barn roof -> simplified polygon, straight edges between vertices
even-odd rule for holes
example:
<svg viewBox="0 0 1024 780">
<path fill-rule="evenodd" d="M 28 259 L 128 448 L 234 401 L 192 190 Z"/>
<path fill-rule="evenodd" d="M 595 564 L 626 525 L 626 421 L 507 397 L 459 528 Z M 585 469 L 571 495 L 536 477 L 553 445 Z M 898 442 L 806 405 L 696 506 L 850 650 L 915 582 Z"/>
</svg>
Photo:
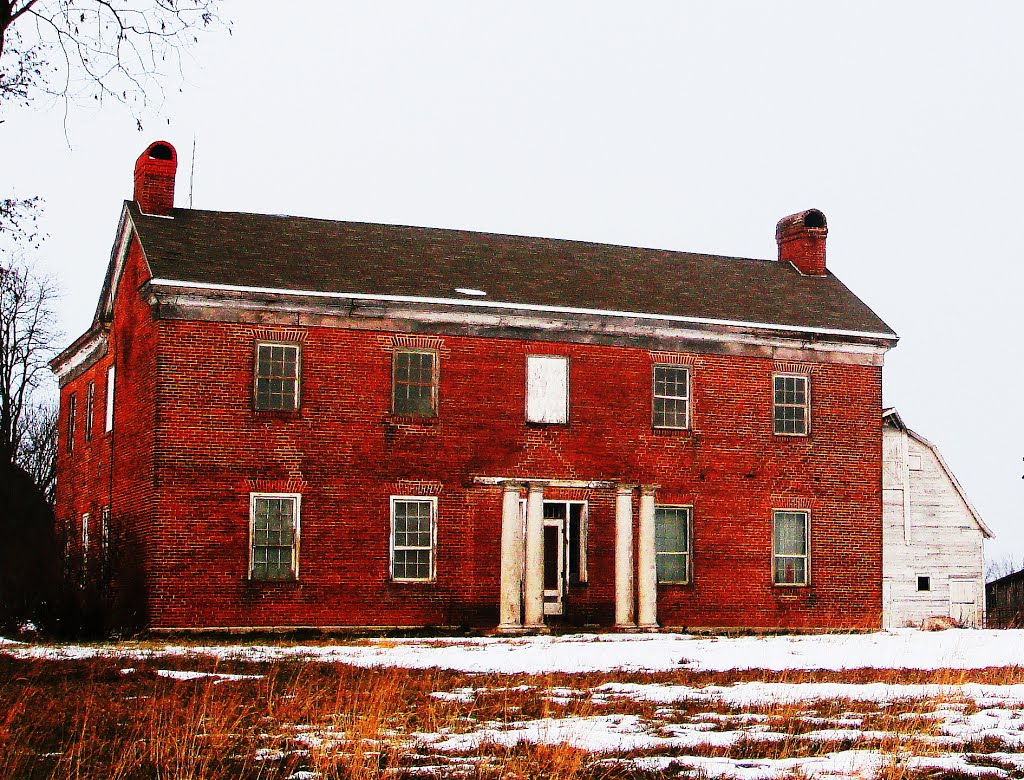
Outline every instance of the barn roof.
<svg viewBox="0 0 1024 780">
<path fill-rule="evenodd" d="M 937 446 L 907 426 L 899 413 L 893 406 L 883 410 L 883 423 L 891 425 L 898 430 L 906 432 L 910 436 L 932 452 L 952 485 L 966 506 L 972 517 L 986 538 L 993 538 L 994 534 L 984 522 L 976 509 L 967 496 L 961 485 L 942 456 Z"/>
<path fill-rule="evenodd" d="M 598 313 L 643 314 L 716 324 L 765 325 L 895 342 L 895 333 L 833 274 L 806 277 L 784 262 L 458 230 L 322 220 L 298 217 L 172 208 L 168 218 L 143 214 L 135 202 L 125 202 L 155 280 L 202 286 L 328 294 L 361 294 L 482 305 L 523 306 Z"/>
</svg>

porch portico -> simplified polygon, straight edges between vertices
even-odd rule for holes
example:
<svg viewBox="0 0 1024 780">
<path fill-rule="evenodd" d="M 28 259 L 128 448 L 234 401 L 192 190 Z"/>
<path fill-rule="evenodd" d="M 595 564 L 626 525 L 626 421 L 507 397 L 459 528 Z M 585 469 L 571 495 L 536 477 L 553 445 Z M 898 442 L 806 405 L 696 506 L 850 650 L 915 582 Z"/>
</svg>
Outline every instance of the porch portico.
<svg viewBox="0 0 1024 780">
<path fill-rule="evenodd" d="M 655 535 L 655 492 L 659 486 L 601 480 L 597 481 L 510 477 L 478 477 L 474 479 L 475 484 L 498 486 L 503 488 L 500 581 L 499 632 L 512 634 L 545 631 L 545 490 L 560 488 L 611 491 L 615 492 L 614 595 L 615 627 L 621 630 L 657 631 L 657 573 Z M 633 497 L 639 489 L 639 517 L 637 537 L 634 541 Z M 525 518 L 522 498 L 525 491 Z"/>
</svg>

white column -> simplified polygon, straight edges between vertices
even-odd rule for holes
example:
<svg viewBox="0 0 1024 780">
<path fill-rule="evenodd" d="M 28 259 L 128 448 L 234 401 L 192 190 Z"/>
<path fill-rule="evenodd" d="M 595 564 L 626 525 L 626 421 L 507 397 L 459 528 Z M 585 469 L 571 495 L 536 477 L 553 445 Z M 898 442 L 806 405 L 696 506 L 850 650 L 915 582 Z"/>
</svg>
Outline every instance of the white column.
<svg viewBox="0 0 1024 780">
<path fill-rule="evenodd" d="M 633 530 L 632 501 L 633 487 L 621 485 L 617 488 L 615 526 L 615 626 L 621 629 L 632 629 L 636 627 L 634 605 L 633 568 Z"/>
<path fill-rule="evenodd" d="M 642 630 L 654 630 L 658 629 L 657 616 L 657 575 L 655 529 L 655 494 L 656 486 L 642 486 L 640 499 L 637 564 L 638 574 L 638 627 Z"/>
<path fill-rule="evenodd" d="M 531 483 L 529 487 L 527 511 L 525 546 L 525 627 L 535 629 L 544 626 L 543 573 L 543 484 Z"/>
<path fill-rule="evenodd" d="M 522 630 L 522 585 L 524 566 L 524 545 L 522 519 L 520 512 L 520 485 L 515 483 L 505 483 L 503 493 L 500 572 L 500 618 L 499 631 L 516 633 Z"/>
</svg>

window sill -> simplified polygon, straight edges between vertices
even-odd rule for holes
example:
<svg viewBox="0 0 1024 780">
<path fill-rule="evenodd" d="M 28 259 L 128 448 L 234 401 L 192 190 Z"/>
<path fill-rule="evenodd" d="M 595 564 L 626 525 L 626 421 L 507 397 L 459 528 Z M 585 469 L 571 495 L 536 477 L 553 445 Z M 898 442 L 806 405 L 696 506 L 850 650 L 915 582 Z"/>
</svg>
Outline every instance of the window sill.
<svg viewBox="0 0 1024 780">
<path fill-rule="evenodd" d="M 281 586 L 296 585 L 300 584 L 299 578 L 295 576 L 287 578 L 273 579 L 254 578 L 250 576 L 246 578 L 246 582 L 252 586 L 258 587 L 275 586 Z"/>
<path fill-rule="evenodd" d="M 263 409 L 253 409 L 254 416 L 261 419 L 281 419 L 285 420 L 292 419 L 301 418 L 301 408 L 297 409 L 285 410 Z"/>
<path fill-rule="evenodd" d="M 561 422 L 544 422 L 527 420 L 525 423 L 527 428 L 540 429 L 568 429 L 570 425 L 569 421 Z"/>
<path fill-rule="evenodd" d="M 693 435 L 693 429 L 689 427 L 685 428 L 678 428 L 655 426 L 651 427 L 652 434 L 658 436 L 679 437 L 688 438 Z"/>
<path fill-rule="evenodd" d="M 418 426 L 433 426 L 439 424 L 439 417 L 436 415 L 407 415 L 390 413 L 385 416 L 384 421 L 389 424 L 395 425 Z"/>
<path fill-rule="evenodd" d="M 811 437 L 810 433 L 788 433 L 774 432 L 773 430 L 773 435 L 776 437 L 786 439 L 808 439 Z"/>
<path fill-rule="evenodd" d="M 420 588 L 428 590 L 436 590 L 439 586 L 436 579 L 426 580 L 402 580 L 389 578 L 387 581 L 387 586 L 404 589 L 411 588 Z"/>
</svg>

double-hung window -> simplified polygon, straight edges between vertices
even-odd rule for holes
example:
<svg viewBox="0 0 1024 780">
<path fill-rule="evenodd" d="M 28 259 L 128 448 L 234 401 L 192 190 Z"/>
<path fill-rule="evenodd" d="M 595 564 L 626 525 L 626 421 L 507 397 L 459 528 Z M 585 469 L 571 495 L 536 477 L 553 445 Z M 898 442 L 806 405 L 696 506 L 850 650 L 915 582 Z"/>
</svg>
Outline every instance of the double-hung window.
<svg viewBox="0 0 1024 780">
<path fill-rule="evenodd" d="M 94 411 L 95 389 L 95 382 L 89 382 L 86 395 L 86 404 L 84 426 L 84 441 L 88 442 L 92 440 Z"/>
<path fill-rule="evenodd" d="M 393 413 L 397 415 L 431 417 L 437 414 L 437 367 L 436 352 L 429 350 L 409 350 L 403 349 L 393 352 Z"/>
<path fill-rule="evenodd" d="M 298 555 L 300 494 L 250 494 L 250 578 L 254 580 L 290 580 L 298 577 Z"/>
<path fill-rule="evenodd" d="M 657 579 L 661 583 L 678 583 L 685 584 L 690 581 L 690 547 L 692 511 L 690 507 L 678 506 L 656 506 L 655 511 L 655 539 Z"/>
<path fill-rule="evenodd" d="M 436 517 L 437 499 L 432 497 L 424 498 L 395 496 L 391 498 L 391 575 L 393 580 L 408 581 L 431 581 L 434 577 L 436 538 Z"/>
<path fill-rule="evenodd" d="M 569 360 L 566 356 L 546 355 L 528 355 L 527 360 L 527 401 L 526 418 L 528 422 L 555 424 L 567 423 L 569 419 Z"/>
<path fill-rule="evenodd" d="M 688 367 L 672 365 L 654 365 L 653 370 L 653 424 L 655 428 L 685 429 L 689 427 L 689 400 L 690 394 L 689 381 L 690 373 Z"/>
<path fill-rule="evenodd" d="M 74 448 L 74 443 L 77 412 L 77 397 L 76 393 L 71 393 L 68 398 L 67 424 L 66 428 L 67 432 L 66 447 L 67 452 L 72 452 Z"/>
<path fill-rule="evenodd" d="M 810 422 L 810 395 L 809 378 L 805 376 L 780 374 L 773 377 L 774 404 L 773 409 L 773 432 L 778 435 L 804 436 L 808 434 Z"/>
<path fill-rule="evenodd" d="M 809 581 L 809 514 L 805 511 L 780 510 L 773 513 L 774 583 L 778 585 L 806 585 Z"/>
<path fill-rule="evenodd" d="M 255 385 L 255 409 L 260 410 L 289 411 L 299 409 L 299 397 L 300 347 L 295 344 L 259 343 L 256 350 Z"/>
</svg>

